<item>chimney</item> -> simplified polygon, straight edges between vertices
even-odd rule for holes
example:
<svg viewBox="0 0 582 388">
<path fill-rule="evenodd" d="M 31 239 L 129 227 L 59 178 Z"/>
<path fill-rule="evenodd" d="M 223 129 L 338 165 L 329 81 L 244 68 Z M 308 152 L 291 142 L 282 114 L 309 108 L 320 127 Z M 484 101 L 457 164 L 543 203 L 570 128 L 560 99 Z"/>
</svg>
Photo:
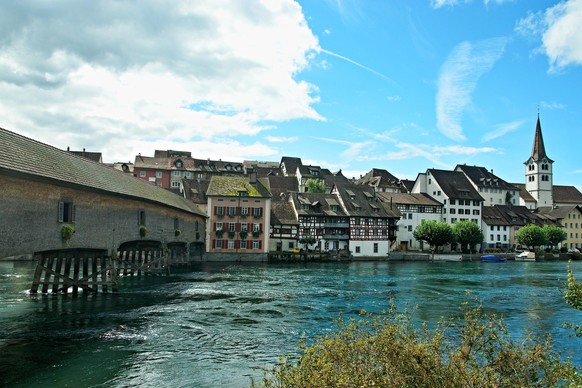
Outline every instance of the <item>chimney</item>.
<svg viewBox="0 0 582 388">
<path fill-rule="evenodd" d="M 257 174 L 255 170 L 251 168 L 247 169 L 247 170 L 249 182 L 251 184 L 256 184 L 257 182 Z"/>
</svg>

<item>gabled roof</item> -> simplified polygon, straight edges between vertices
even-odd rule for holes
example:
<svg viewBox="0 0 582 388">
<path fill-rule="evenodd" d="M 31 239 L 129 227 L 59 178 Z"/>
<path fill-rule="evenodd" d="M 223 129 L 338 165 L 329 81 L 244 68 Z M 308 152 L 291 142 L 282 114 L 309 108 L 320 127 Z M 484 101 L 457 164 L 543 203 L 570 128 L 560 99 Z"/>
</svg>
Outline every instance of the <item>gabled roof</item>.
<svg viewBox="0 0 582 388">
<path fill-rule="evenodd" d="M 271 225 L 298 225 L 299 223 L 296 217 L 294 209 L 292 203 L 287 201 L 273 201 L 271 209 Z"/>
<path fill-rule="evenodd" d="M 280 166 L 283 170 L 283 165 L 285 168 L 286 175 L 291 176 L 295 176 L 298 167 L 302 165 L 302 162 L 300 158 L 294 157 L 283 156 L 281 159 Z"/>
<path fill-rule="evenodd" d="M 337 206 L 336 210 L 332 210 L 332 205 L 329 201 L 333 203 L 336 199 L 335 194 L 321 193 L 312 193 L 306 192 L 304 193 L 294 193 L 292 196 L 293 204 L 298 215 L 336 216 L 346 216 L 346 214 L 341 206 Z"/>
<path fill-rule="evenodd" d="M 79 156 L 84 157 L 90 160 L 100 163 L 102 163 L 102 153 L 100 152 L 89 152 L 84 149 L 81 151 L 73 151 L 68 148 L 67 147 L 67 151 Z"/>
<path fill-rule="evenodd" d="M 518 188 L 493 174 L 493 171 L 488 171 L 485 167 L 473 166 L 464 165 L 457 165 L 454 171 L 459 171 L 463 172 L 474 185 L 478 187 L 491 187 L 501 189 L 510 190 L 516 190 L 517 192 Z"/>
<path fill-rule="evenodd" d="M 526 185 L 521 183 L 514 183 L 512 184 L 520 190 L 520 197 L 524 202 L 529 203 L 533 203 L 535 204 L 537 202 L 535 198 L 526 190 Z"/>
<path fill-rule="evenodd" d="M 376 218 L 377 217 L 400 217 L 400 211 L 395 207 L 390 208 L 390 204 L 383 204 L 376 196 L 373 188 L 367 186 L 352 184 L 338 184 L 333 188 L 337 192 L 348 214 L 351 216 Z"/>
<path fill-rule="evenodd" d="M 482 209 L 482 221 L 486 224 L 492 226 L 492 225 L 507 226 L 511 225 L 510 221 L 511 217 L 504 213 L 499 207 L 495 206 L 484 206 Z"/>
<path fill-rule="evenodd" d="M 531 210 L 524 206 L 500 205 L 496 205 L 492 207 L 483 207 L 483 219 L 486 224 L 491 225 L 484 217 L 490 214 L 489 212 L 494 212 L 491 214 L 501 214 L 504 218 L 508 225 L 521 227 L 529 224 L 535 224 L 540 226 L 545 225 L 550 225 L 561 226 L 559 222 L 555 218 L 542 214 L 532 212 Z M 494 225 L 503 225 L 505 224 L 500 224 L 494 223 Z M 492 210 L 489 208 L 495 208 Z"/>
<path fill-rule="evenodd" d="M 401 179 L 402 186 L 407 192 L 411 192 L 415 184 L 415 182 L 416 181 L 412 180 L 403 179 L 402 181 Z"/>
<path fill-rule="evenodd" d="M 563 206 L 545 207 L 541 207 L 536 210 L 536 213 L 540 215 L 546 215 L 555 220 L 560 221 L 566 218 L 572 211 L 576 210 L 582 214 L 582 207 L 575 205 L 571 205 L 569 206 Z"/>
<path fill-rule="evenodd" d="M 457 171 L 453 171 L 433 169 L 429 169 L 426 173 L 431 175 L 436 181 L 443 191 L 445 195 L 451 199 L 466 199 L 479 201 L 483 201 L 483 199 L 476 190 L 467 178 L 464 173 Z"/>
<path fill-rule="evenodd" d="M 260 178 L 256 180 L 256 183 L 250 183 L 248 177 L 218 176 L 213 176 L 210 181 L 207 192 L 207 196 L 232 196 L 236 197 L 241 196 L 248 197 L 267 198 L 271 197 L 268 178 Z"/>
<path fill-rule="evenodd" d="M 298 182 L 296 178 L 292 176 L 268 176 L 271 193 L 273 198 L 273 202 L 280 200 L 284 200 L 286 201 L 289 194 L 290 193 L 299 191 Z M 285 194 L 285 198 L 281 198 L 281 194 Z"/>
<path fill-rule="evenodd" d="M 569 203 L 578 205 L 582 205 L 582 193 L 574 186 L 563 186 L 553 185 L 553 201 L 556 203 Z"/>
<path fill-rule="evenodd" d="M 393 187 L 400 188 L 400 180 L 386 170 L 374 168 L 368 172 L 355 181 L 356 184 L 366 185 L 370 186 L 379 187 Z"/>
<path fill-rule="evenodd" d="M 387 203 L 391 202 L 395 205 L 411 205 L 434 206 L 438 206 L 442 208 L 443 204 L 437 201 L 427 194 L 425 193 L 398 193 L 380 192 L 376 194 L 381 201 Z"/>
<path fill-rule="evenodd" d="M 58 185 L 100 192 L 154 203 L 175 208 L 196 214 L 203 215 L 196 205 L 182 197 L 130 175 L 104 165 L 34 140 L 4 129 L 0 128 L 0 150 L 10 150 L 10 152 L 0 152 L 0 173 L 8 174 Z"/>
<path fill-rule="evenodd" d="M 539 114 L 538 115 L 536 127 L 534 138 L 534 141 L 530 158 L 534 161 L 539 161 L 543 159 L 547 159 L 550 163 L 554 162 L 547 156 L 543 139 L 540 121 Z"/>
</svg>

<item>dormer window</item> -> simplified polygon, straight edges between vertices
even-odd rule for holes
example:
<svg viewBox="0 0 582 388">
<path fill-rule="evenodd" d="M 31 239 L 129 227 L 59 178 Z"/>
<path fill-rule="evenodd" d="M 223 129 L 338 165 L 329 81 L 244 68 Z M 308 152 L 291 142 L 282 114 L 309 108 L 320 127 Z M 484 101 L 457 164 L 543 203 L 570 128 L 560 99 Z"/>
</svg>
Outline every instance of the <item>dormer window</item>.
<svg viewBox="0 0 582 388">
<path fill-rule="evenodd" d="M 183 166 L 183 161 L 179 159 L 175 161 L 175 167 L 178 168 L 182 168 Z"/>
</svg>

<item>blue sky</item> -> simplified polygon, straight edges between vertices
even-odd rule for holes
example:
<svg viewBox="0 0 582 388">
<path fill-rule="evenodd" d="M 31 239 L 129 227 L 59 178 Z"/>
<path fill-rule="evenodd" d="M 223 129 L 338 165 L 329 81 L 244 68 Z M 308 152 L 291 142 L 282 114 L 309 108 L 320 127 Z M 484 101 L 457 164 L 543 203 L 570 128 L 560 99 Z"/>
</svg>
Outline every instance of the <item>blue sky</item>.
<svg viewBox="0 0 582 388">
<path fill-rule="evenodd" d="M 152 155 L 155 149 L 177 149 L 191 151 L 195 157 L 238 161 L 247 160 L 279 161 L 282 156 L 299 156 L 306 163 L 343 171 L 348 178 L 381 167 L 404 179 L 413 179 L 428 168 L 452 169 L 459 163 L 483 166 L 509 182 L 524 182 L 524 161 L 530 156 L 538 110 L 548 154 L 554 162 L 554 184 L 582 186 L 582 167 L 578 157 L 582 136 L 582 0 L 555 1 L 505 0 L 424 0 L 400 1 L 352 0 L 221 0 L 188 2 L 158 1 L 85 3 L 61 0 L 48 3 L 34 1 L 2 2 L 0 12 L 0 126 L 58 147 L 102 151 L 106 162 L 133 161 L 137 154 Z"/>
</svg>

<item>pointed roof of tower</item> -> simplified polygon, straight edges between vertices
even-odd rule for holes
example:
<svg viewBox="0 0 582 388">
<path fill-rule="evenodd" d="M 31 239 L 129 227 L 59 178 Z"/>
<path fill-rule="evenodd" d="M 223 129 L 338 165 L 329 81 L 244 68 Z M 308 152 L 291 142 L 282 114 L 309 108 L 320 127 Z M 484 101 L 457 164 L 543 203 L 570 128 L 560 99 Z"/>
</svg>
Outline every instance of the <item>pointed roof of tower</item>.
<svg viewBox="0 0 582 388">
<path fill-rule="evenodd" d="M 542 133 L 540 121 L 539 114 L 538 115 L 536 127 L 534 138 L 534 142 L 532 150 L 531 158 L 535 161 L 541 160 L 545 158 L 551 163 L 553 162 L 547 155 L 545 149 Z"/>
</svg>

